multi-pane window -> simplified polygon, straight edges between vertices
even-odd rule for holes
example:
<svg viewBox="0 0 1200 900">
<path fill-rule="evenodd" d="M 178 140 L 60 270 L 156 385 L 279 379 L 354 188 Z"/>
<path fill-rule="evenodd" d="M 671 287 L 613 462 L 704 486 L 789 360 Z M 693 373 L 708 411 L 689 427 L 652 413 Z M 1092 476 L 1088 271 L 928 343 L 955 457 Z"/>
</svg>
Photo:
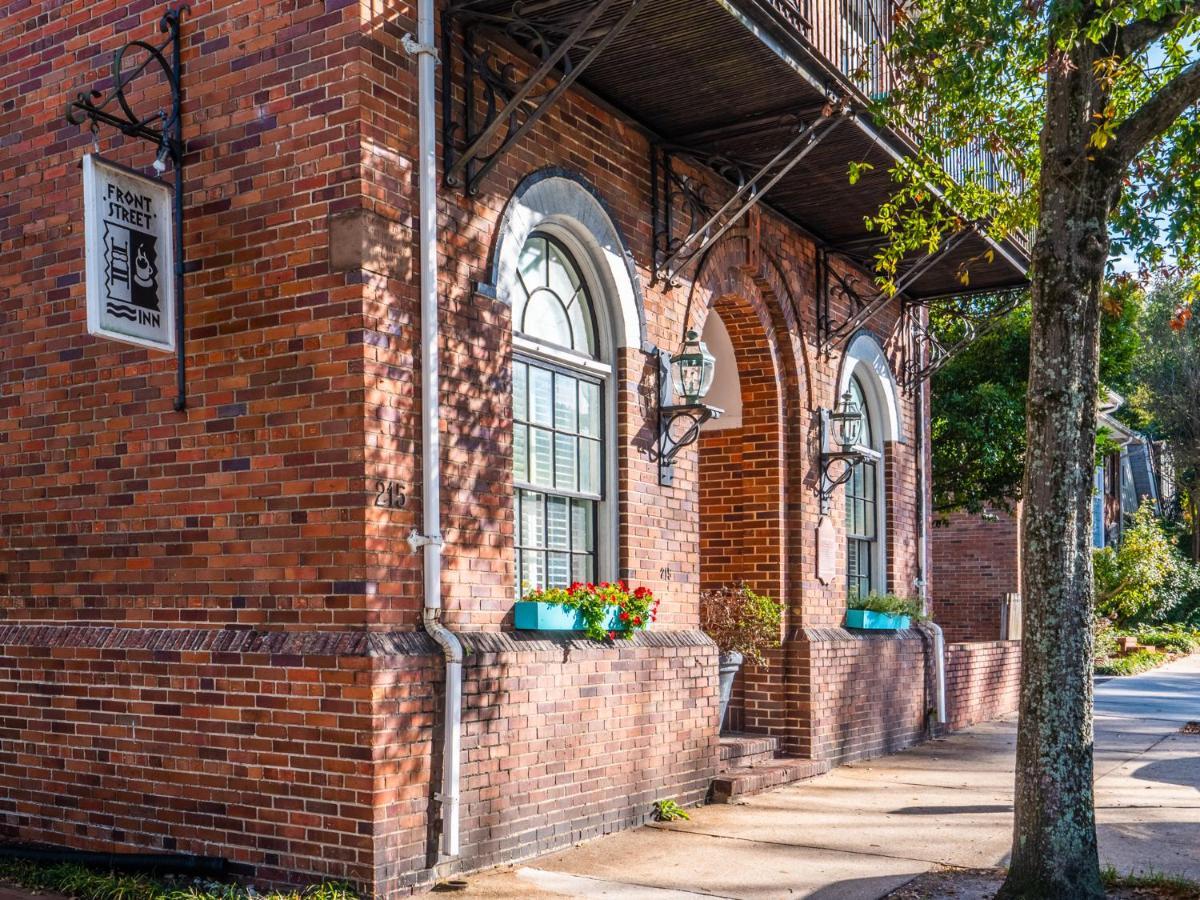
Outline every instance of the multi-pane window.
<svg viewBox="0 0 1200 900">
<path fill-rule="evenodd" d="M 871 457 L 855 465 L 851 477 L 846 486 L 846 515 L 848 575 L 848 591 L 850 597 L 867 597 L 875 586 L 876 574 L 874 570 L 877 552 L 878 530 L 878 493 L 877 462 Z M 849 389 L 854 401 L 863 412 L 863 428 L 859 443 L 868 448 L 874 448 L 872 424 L 861 384 L 856 377 L 851 377 Z"/>
<path fill-rule="evenodd" d="M 598 581 L 599 512 L 604 498 L 604 366 L 596 366 L 597 344 L 595 324 L 586 284 L 567 250 L 550 237 L 535 233 L 525 245 L 518 267 L 518 284 L 513 301 L 516 350 L 513 367 L 513 453 L 516 529 L 517 594 L 534 587 L 565 586 L 574 581 Z M 553 352 L 553 360 L 521 352 L 520 336 L 572 352 Z"/>
</svg>

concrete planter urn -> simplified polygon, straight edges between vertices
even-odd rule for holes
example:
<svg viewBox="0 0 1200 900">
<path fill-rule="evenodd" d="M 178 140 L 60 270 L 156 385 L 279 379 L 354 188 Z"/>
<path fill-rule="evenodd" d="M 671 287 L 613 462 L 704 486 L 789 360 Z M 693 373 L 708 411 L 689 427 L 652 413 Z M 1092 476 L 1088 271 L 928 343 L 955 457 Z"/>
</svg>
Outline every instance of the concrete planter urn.
<svg viewBox="0 0 1200 900">
<path fill-rule="evenodd" d="M 743 662 L 744 657 L 741 653 L 734 651 L 721 652 L 718 659 L 719 685 L 719 715 L 718 732 L 723 728 L 726 713 L 731 696 L 734 680 Z"/>
</svg>

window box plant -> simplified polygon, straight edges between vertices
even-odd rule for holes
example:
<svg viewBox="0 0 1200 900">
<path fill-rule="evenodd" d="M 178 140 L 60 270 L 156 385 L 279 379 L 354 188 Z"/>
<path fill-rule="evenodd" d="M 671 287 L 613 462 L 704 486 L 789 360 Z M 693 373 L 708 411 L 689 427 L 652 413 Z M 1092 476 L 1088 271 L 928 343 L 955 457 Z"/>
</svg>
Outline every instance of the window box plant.
<svg viewBox="0 0 1200 900">
<path fill-rule="evenodd" d="M 866 630 L 901 630 L 909 628 L 913 621 L 923 618 L 920 601 L 916 599 L 902 598 L 892 594 L 877 594 L 873 593 L 864 598 L 851 598 L 846 615 L 846 626 L 853 629 Z"/>
<path fill-rule="evenodd" d="M 636 631 L 645 629 L 656 619 L 659 601 L 648 588 L 640 587 L 630 591 L 625 581 L 594 584 L 577 582 L 566 588 L 536 588 L 527 592 L 514 608 L 514 625 L 518 630 L 585 631 L 588 637 L 598 640 L 628 638 Z"/>
<path fill-rule="evenodd" d="M 723 724 L 736 674 L 746 657 L 750 658 L 755 664 L 764 665 L 766 661 L 763 650 L 780 646 L 780 632 L 783 606 L 772 598 L 757 594 L 743 583 L 701 593 L 700 609 L 701 627 L 717 645 L 719 653 L 718 665 L 720 690 L 719 729 Z"/>
</svg>

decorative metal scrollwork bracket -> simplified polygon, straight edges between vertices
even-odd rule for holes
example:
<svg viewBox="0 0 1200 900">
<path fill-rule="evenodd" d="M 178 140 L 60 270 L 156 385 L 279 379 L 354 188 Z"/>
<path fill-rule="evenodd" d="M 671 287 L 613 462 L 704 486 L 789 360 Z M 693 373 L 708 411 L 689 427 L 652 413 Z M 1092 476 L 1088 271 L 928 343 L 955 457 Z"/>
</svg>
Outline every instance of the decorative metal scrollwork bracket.
<svg viewBox="0 0 1200 900">
<path fill-rule="evenodd" d="M 935 251 L 926 253 L 910 263 L 896 281 L 895 291 L 890 294 L 882 292 L 861 276 L 840 274 L 830 264 L 828 251 L 821 250 L 818 255 L 817 329 L 818 349 L 824 356 L 829 357 L 835 348 L 855 333 L 898 296 L 910 288 L 939 260 L 960 245 L 975 229 L 968 225 L 944 240 Z M 839 322 L 835 320 L 834 309 L 835 305 L 845 310 L 845 317 Z"/>
<path fill-rule="evenodd" d="M 654 281 L 669 287 L 675 285 L 681 272 L 694 261 L 699 259 L 739 221 L 757 205 L 771 189 L 804 159 L 849 113 L 847 105 L 836 106 L 831 100 L 821 112 L 806 123 L 797 123 L 785 145 L 759 166 L 736 162 L 721 154 L 671 146 L 651 147 L 652 211 L 654 234 Z M 675 171 L 672 161 L 678 157 L 712 169 L 735 184 L 735 191 L 717 209 L 712 209 L 701 184 Z M 676 206 L 682 207 L 686 234 L 676 237 Z"/>
<path fill-rule="evenodd" d="M 900 382 L 905 390 L 912 391 L 965 350 L 976 340 L 994 330 L 1005 317 L 1020 306 L 1027 296 L 1027 288 L 1017 288 L 1009 290 L 977 293 L 917 302 L 906 302 L 904 308 L 904 322 L 906 330 L 906 359 L 902 367 Z M 950 335 L 938 334 L 921 310 L 946 314 L 953 316 L 955 329 Z"/>
<path fill-rule="evenodd" d="M 74 126 L 90 120 L 92 132 L 97 135 L 101 124 L 115 128 L 125 135 L 149 141 L 158 148 L 154 164 L 156 172 L 164 172 L 168 159 L 173 167 L 174 268 L 176 308 L 175 321 L 177 356 L 177 366 L 175 410 L 182 411 L 186 406 L 185 308 L 184 301 L 183 201 L 185 142 L 183 135 L 181 109 L 183 96 L 180 30 L 182 16 L 191 9 L 186 3 L 168 7 L 160 19 L 159 30 L 167 37 L 157 45 L 141 40 L 130 41 L 114 53 L 112 67 L 112 88 L 106 93 L 94 89 L 80 93 L 67 104 L 66 118 Z M 153 62 L 158 64 L 170 88 L 170 110 L 159 109 L 145 116 L 139 115 L 131 106 L 125 91 Z M 128 71 L 124 70 L 126 54 L 145 53 L 145 59 Z"/>
<path fill-rule="evenodd" d="M 868 279 L 851 267 L 846 275 L 838 272 L 830 263 L 828 250 L 820 249 L 817 255 L 817 340 L 819 352 L 827 358 L 832 354 L 834 348 L 866 324 L 893 299 L 883 293 Z M 839 322 L 835 321 L 835 309 L 845 311 L 845 317 Z"/>
<path fill-rule="evenodd" d="M 670 383 L 670 356 L 660 350 L 656 354 L 656 384 L 659 403 L 657 453 L 660 486 L 672 486 L 674 476 L 673 463 L 680 452 L 699 438 L 701 426 L 711 419 L 718 419 L 723 413 L 722 409 L 701 403 L 676 405 L 671 403 L 672 397 Z"/>
<path fill-rule="evenodd" d="M 445 182 L 452 187 L 463 187 L 468 195 L 476 195 L 480 185 L 502 156 L 522 138 L 651 0 L 595 0 L 580 13 L 557 17 L 550 14 L 556 5 L 514 2 L 508 14 L 481 12 L 471 0 L 462 0 L 451 4 L 442 17 L 442 59 L 446 66 L 443 77 L 443 137 Z M 515 65 L 501 61 L 494 49 L 478 49 L 475 38 L 480 27 L 497 30 L 533 52 L 537 58 L 536 68 L 522 81 L 517 80 Z M 626 10 L 612 25 L 600 24 L 606 10 L 624 3 Z M 545 84 L 557 68 L 561 72 L 551 88 Z M 461 103 L 456 103 L 456 90 L 461 89 Z M 454 83 L 461 67 L 461 86 Z M 550 7 L 540 14 L 528 10 Z M 477 93 L 477 86 L 482 86 L 482 98 Z"/>
</svg>

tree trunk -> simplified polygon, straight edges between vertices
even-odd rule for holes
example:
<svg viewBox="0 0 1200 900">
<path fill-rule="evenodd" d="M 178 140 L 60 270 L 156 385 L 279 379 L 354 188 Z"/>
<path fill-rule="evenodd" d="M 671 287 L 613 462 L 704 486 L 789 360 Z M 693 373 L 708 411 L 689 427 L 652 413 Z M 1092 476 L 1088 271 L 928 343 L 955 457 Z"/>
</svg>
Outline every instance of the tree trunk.
<svg viewBox="0 0 1200 900">
<path fill-rule="evenodd" d="M 1047 112 L 1042 135 L 1042 164 L 1038 235 L 1032 258 L 1032 319 L 1022 533 L 1022 580 L 1025 597 L 1020 712 L 1016 768 L 1014 837 L 1009 875 L 998 897 L 1099 899 L 1104 896 L 1099 869 L 1094 813 L 1093 776 L 1092 674 L 1093 668 L 1092 493 L 1098 388 L 1100 296 L 1108 251 L 1107 224 L 1119 181 L 1089 158 L 1088 142 L 1096 111 L 1104 108 L 1106 98 L 1093 77 L 1095 48 L 1082 43 L 1066 60 L 1052 58 L 1047 84 Z"/>
<path fill-rule="evenodd" d="M 1190 510 L 1192 529 L 1191 555 L 1193 563 L 1200 563 L 1200 490 L 1194 486 L 1189 489 Z"/>
</svg>

